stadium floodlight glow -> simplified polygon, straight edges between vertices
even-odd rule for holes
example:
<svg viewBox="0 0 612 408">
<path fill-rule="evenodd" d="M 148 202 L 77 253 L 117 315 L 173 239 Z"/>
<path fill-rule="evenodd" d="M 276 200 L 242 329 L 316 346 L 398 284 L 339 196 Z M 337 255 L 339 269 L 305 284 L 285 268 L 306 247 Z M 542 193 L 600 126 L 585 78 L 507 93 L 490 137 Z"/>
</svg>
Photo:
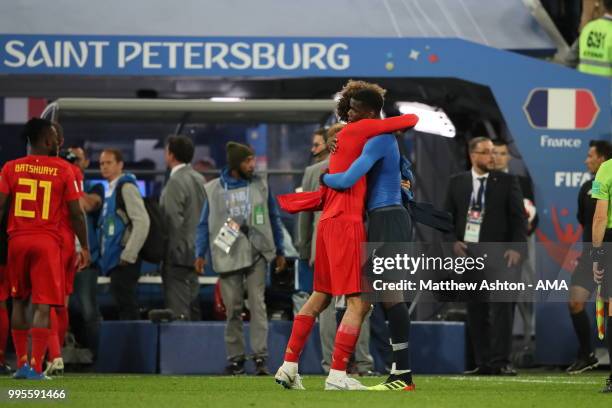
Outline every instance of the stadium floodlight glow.
<svg viewBox="0 0 612 408">
<path fill-rule="evenodd" d="M 415 128 L 416 131 L 432 134 L 439 135 L 444 137 L 453 138 L 456 136 L 456 128 L 445 112 L 440 108 L 417 102 L 397 102 L 396 105 L 398 109 L 402 114 L 406 114 L 410 113 L 418 116 L 419 120 Z"/>
<path fill-rule="evenodd" d="M 238 102 L 246 100 L 244 98 L 236 97 L 212 97 L 211 96 L 210 101 L 215 102 Z"/>
</svg>

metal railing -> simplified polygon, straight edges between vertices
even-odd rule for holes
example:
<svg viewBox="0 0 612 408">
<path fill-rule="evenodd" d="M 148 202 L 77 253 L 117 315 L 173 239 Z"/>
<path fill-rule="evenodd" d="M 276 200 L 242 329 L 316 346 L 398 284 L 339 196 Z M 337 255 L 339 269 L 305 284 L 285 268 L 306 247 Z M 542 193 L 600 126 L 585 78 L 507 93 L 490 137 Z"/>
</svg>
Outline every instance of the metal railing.
<svg viewBox="0 0 612 408">
<path fill-rule="evenodd" d="M 126 168 L 125 171 L 132 173 L 137 176 L 165 176 L 168 172 L 167 170 L 147 169 L 134 169 Z M 257 171 L 258 174 L 272 175 L 276 176 L 289 175 L 303 175 L 305 170 L 297 170 L 275 169 L 268 169 L 264 171 Z M 95 169 L 86 169 L 84 173 L 87 176 L 94 176 L 97 178 L 101 178 L 101 174 L 99 170 Z M 205 176 L 217 176 L 220 174 L 220 170 L 213 170 L 209 171 L 199 172 Z"/>
<path fill-rule="evenodd" d="M 139 277 L 138 283 L 143 284 L 155 284 L 159 285 L 163 284 L 161 276 L 157 275 L 144 275 Z M 218 280 L 218 276 L 199 276 L 198 279 L 200 285 L 215 285 Z M 111 278 L 107 276 L 99 276 L 97 279 L 97 283 L 100 285 L 110 284 Z"/>
</svg>

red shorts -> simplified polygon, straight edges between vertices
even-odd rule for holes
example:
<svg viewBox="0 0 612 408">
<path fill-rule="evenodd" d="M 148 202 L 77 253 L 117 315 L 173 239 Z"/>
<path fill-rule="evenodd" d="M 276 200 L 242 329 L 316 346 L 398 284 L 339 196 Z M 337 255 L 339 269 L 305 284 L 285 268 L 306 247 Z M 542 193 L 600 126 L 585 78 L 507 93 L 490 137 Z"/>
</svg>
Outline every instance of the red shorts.
<svg viewBox="0 0 612 408">
<path fill-rule="evenodd" d="M 317 232 L 314 277 L 314 290 L 335 296 L 361 293 L 361 274 L 362 244 L 365 240 L 365 230 L 363 220 L 356 221 L 334 218 L 330 218 L 319 222 Z"/>
<path fill-rule="evenodd" d="M 72 294 L 74 281 L 77 269 L 77 258 L 75 242 L 75 237 L 71 230 L 68 232 L 62 232 L 61 256 L 63 268 L 65 272 L 65 291 L 66 295 Z"/>
<path fill-rule="evenodd" d="M 60 246 L 57 240 L 51 237 L 41 234 L 36 236 L 30 235 L 21 235 L 10 238 L 9 243 L 7 267 L 12 297 L 18 299 L 26 299 L 31 296 L 32 304 L 46 304 L 56 306 L 64 306 L 65 273 L 62 266 Z"/>
<path fill-rule="evenodd" d="M 10 294 L 10 287 L 9 280 L 7 272 L 5 265 L 0 265 L 0 302 L 5 301 L 9 298 Z"/>
</svg>

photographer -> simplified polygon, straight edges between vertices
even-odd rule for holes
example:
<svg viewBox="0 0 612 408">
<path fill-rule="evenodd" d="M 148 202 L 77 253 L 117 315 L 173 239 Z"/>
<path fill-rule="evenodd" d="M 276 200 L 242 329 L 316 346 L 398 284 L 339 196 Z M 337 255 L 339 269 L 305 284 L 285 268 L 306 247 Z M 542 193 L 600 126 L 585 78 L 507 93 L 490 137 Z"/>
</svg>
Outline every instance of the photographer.
<svg viewBox="0 0 612 408">
<path fill-rule="evenodd" d="M 227 311 L 227 324 L 225 330 L 226 351 L 229 363 L 225 374 L 235 375 L 244 373 L 245 345 L 242 324 L 242 314 L 244 302 L 244 282 L 246 281 L 250 314 L 250 343 L 253 350 L 257 375 L 269 375 L 266 365 L 268 324 L 264 294 L 267 262 L 275 261 L 276 271 L 282 271 L 286 265 L 283 249 L 282 223 L 277 205 L 269 189 L 266 179 L 255 174 L 255 158 L 253 150 L 248 146 L 230 141 L 227 145 L 227 167 L 223 169 L 219 178 L 205 184 L 206 198 L 196 235 L 196 272 L 203 273 L 206 255 L 210 249 L 213 270 L 219 274 L 222 298 Z"/>
</svg>

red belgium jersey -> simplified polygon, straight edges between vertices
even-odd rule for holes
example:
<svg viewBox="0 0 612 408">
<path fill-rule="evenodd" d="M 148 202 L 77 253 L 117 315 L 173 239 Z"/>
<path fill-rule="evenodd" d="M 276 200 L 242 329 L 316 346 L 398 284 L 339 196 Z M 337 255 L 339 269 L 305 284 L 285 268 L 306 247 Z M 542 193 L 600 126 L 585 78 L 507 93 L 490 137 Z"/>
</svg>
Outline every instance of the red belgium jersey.
<svg viewBox="0 0 612 408">
<path fill-rule="evenodd" d="M 61 158 L 35 155 L 28 156 L 5 163 L 0 176 L 0 192 L 10 196 L 10 210 L 7 230 L 10 238 L 19 235 L 46 233 L 60 240 L 59 229 L 63 209 L 69 201 L 78 200 L 80 194 L 75 177 L 69 163 Z"/>
<path fill-rule="evenodd" d="M 62 215 L 60 223 L 60 229 L 62 233 L 66 235 L 66 239 L 74 239 L 74 234 L 71 223 L 69 208 L 66 202 L 62 209 Z M 83 184 L 84 178 L 81 169 L 77 166 L 68 162 L 66 162 L 72 170 L 75 178 L 79 193 L 79 195 L 83 195 Z"/>
<path fill-rule="evenodd" d="M 336 152 L 330 156 L 329 169 L 330 174 L 345 172 L 360 155 L 367 140 L 381 134 L 388 133 L 415 126 L 419 118 L 415 115 L 409 114 L 385 119 L 365 119 L 347 124 L 337 135 Z M 324 192 L 323 203 L 324 201 L 323 211 L 320 220 L 337 217 L 355 220 L 361 220 L 364 214 L 366 190 L 366 177 L 362 176 L 349 190 L 337 191 L 329 188 Z"/>
</svg>

